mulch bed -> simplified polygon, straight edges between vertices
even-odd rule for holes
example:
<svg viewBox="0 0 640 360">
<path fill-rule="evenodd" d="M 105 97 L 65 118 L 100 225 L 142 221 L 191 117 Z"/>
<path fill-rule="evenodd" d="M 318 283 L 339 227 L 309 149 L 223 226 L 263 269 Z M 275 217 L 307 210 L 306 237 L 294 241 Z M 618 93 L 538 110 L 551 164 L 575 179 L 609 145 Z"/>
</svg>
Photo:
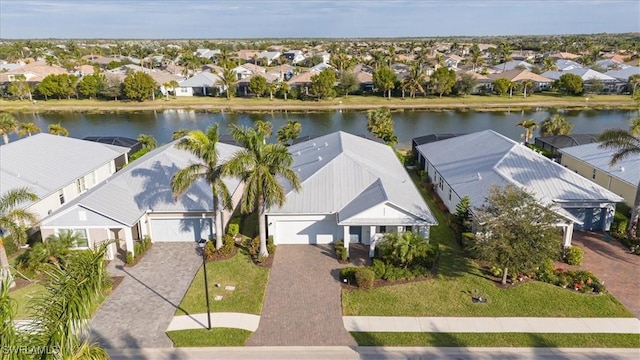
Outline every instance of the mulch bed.
<svg viewBox="0 0 640 360">
<path fill-rule="evenodd" d="M 219 261 L 226 260 L 233 258 L 237 253 L 237 248 L 238 247 L 234 246 L 232 251 L 228 254 L 224 255 L 217 252 L 213 254 L 214 255 L 208 258 L 207 259 L 207 263 L 215 261 Z"/>
<path fill-rule="evenodd" d="M 275 255 L 275 251 L 274 253 L 270 253 L 269 255 L 264 262 L 261 263 L 257 261 L 257 257 L 255 260 L 252 256 L 252 259 L 253 263 L 257 266 L 263 267 L 270 268 L 272 267 Z"/>
</svg>

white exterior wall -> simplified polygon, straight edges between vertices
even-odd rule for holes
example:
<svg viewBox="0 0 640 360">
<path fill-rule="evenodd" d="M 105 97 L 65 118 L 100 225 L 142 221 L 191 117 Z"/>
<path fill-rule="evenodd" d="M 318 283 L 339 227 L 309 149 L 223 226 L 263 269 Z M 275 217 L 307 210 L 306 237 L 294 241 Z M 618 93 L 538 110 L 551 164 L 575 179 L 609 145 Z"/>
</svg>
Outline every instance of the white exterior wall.
<svg viewBox="0 0 640 360">
<path fill-rule="evenodd" d="M 321 214 L 319 215 L 267 215 L 267 227 L 269 236 L 274 236 L 274 242 L 278 245 L 278 240 L 276 235 L 278 232 L 278 226 L 286 226 L 286 222 L 322 222 L 324 221 L 333 223 L 332 234 L 335 240 L 343 238 L 343 233 L 341 227 L 337 223 L 336 214 Z"/>
<path fill-rule="evenodd" d="M 191 87 L 177 87 L 179 88 L 175 88 L 175 95 L 176 97 L 193 96 L 193 88 Z"/>
<path fill-rule="evenodd" d="M 366 218 L 370 219 L 374 218 L 387 218 L 402 219 L 407 218 L 407 214 L 387 204 L 379 204 L 360 213 L 353 217 L 354 219 L 359 218 Z"/>
</svg>

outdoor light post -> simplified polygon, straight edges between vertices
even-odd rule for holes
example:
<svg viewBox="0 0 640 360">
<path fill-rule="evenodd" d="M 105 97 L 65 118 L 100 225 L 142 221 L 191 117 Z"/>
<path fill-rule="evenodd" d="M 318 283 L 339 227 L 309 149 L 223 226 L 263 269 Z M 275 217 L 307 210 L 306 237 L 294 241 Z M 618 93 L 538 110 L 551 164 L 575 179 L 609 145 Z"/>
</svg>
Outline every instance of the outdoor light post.
<svg viewBox="0 0 640 360">
<path fill-rule="evenodd" d="M 205 249 L 206 244 L 206 240 L 202 239 L 202 240 L 198 242 L 199 245 L 202 251 L 202 255 L 204 275 L 205 292 L 206 302 L 207 314 L 208 326 L 207 330 L 211 330 L 211 326 L 210 305 L 209 301 L 208 282 L 206 264 L 206 258 L 204 249 Z"/>
</svg>

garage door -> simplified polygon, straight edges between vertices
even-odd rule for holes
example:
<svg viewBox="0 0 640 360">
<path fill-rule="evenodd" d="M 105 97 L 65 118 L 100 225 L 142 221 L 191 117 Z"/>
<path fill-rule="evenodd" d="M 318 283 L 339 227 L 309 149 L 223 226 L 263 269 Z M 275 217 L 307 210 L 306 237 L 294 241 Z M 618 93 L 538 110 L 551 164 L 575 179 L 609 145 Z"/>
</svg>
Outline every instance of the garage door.
<svg viewBox="0 0 640 360">
<path fill-rule="evenodd" d="M 583 225 L 575 224 L 575 230 L 604 231 L 604 222 L 606 215 L 606 208 L 564 208 L 574 216 L 579 219 L 584 223 Z"/>
<path fill-rule="evenodd" d="M 334 219 L 330 220 L 312 221 L 278 221 L 276 224 L 276 235 L 275 240 L 276 244 L 327 244 L 335 242 L 338 227 Z"/>
<path fill-rule="evenodd" d="M 151 224 L 152 238 L 153 242 L 194 242 L 201 239 L 208 239 L 213 237 L 212 219 L 208 218 L 184 218 L 182 219 L 151 219 Z"/>
</svg>

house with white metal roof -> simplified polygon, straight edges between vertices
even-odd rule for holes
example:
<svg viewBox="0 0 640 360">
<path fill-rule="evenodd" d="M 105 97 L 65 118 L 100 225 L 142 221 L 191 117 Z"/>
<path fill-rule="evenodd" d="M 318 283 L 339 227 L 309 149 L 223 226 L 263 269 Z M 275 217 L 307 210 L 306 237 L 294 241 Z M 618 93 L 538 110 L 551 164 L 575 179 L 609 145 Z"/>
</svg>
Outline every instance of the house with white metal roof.
<svg viewBox="0 0 640 360">
<path fill-rule="evenodd" d="M 615 151 L 600 148 L 600 143 L 591 143 L 588 144 L 560 149 L 562 165 L 601 186 L 619 195 L 623 198 L 626 205 L 633 206 L 640 181 L 640 158 L 629 157 L 620 161 L 614 166 L 610 166 L 610 161 Z"/>
<path fill-rule="evenodd" d="M 86 247 L 91 247 L 106 240 L 118 239 L 108 249 L 108 257 L 113 259 L 118 249 L 134 252 L 134 241 L 149 235 L 153 242 L 193 242 L 202 238 L 212 238 L 215 234 L 212 190 L 204 180 L 198 180 L 179 199 L 174 199 L 171 187 L 171 179 L 176 172 L 197 161 L 191 153 L 175 148 L 175 141 L 150 152 L 121 170 L 107 181 L 93 188 L 71 202 L 65 207 L 42 220 L 41 229 L 43 237 L 66 230 L 72 230 L 83 234 L 87 240 Z M 239 201 L 242 194 L 242 186 L 237 178 L 225 178 L 224 182 L 232 196 L 234 207 Z M 240 147 L 219 142 L 217 146 L 220 161 L 227 161 Z M 224 211 L 223 216 L 223 228 L 231 218 L 231 211 Z"/>
<path fill-rule="evenodd" d="M 204 71 L 195 75 L 188 79 L 179 82 L 179 87 L 174 90 L 176 96 L 211 96 L 217 92 L 220 93 L 224 92 L 225 90 L 222 80 L 219 75 L 209 72 Z"/>
<path fill-rule="evenodd" d="M 54 212 L 93 187 L 103 182 L 116 172 L 117 164 L 126 164 L 129 148 L 44 133 L 40 133 L 0 146 L 0 188 L 2 193 L 15 188 L 27 187 L 38 196 L 39 201 L 29 204 L 25 207 L 34 213 L 41 219 Z"/>
<path fill-rule="evenodd" d="M 561 225 L 564 232 L 564 246 L 570 246 L 573 228 L 591 230 L 608 230 L 612 220 L 616 202 L 624 201 L 620 196 L 590 181 L 517 142 L 491 130 L 483 131 L 425 144 L 418 146 L 419 164 L 425 164 L 422 168 L 431 178 L 436 191 L 449 210 L 453 212 L 463 196 L 468 196 L 474 209 L 483 205 L 492 186 L 502 186 L 513 184 L 530 192 L 542 205 L 551 206 L 564 220 Z"/>
<path fill-rule="evenodd" d="M 268 234 L 273 236 L 275 244 L 327 244 L 343 239 L 347 248 L 350 242 L 369 244 L 372 252 L 377 240 L 386 232 L 416 231 L 428 238 L 430 227 L 438 223 L 391 147 L 362 137 L 339 131 L 293 145 L 289 149 L 294 159 L 292 167 L 300 179 L 302 189 L 297 193 L 285 182 L 287 197 L 284 207 L 267 209 Z"/>
</svg>

